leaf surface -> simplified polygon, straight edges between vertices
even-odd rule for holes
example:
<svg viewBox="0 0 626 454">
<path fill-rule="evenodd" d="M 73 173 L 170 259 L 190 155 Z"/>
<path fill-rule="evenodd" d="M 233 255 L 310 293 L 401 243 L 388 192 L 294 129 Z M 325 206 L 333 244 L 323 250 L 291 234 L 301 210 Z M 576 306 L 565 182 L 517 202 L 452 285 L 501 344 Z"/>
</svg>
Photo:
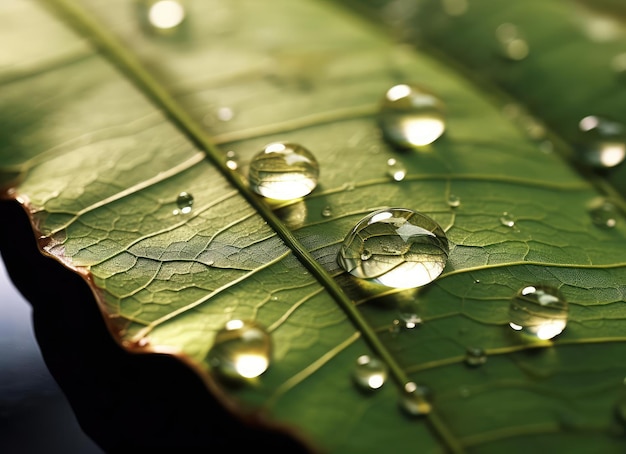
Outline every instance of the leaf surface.
<svg viewBox="0 0 626 454">
<path fill-rule="evenodd" d="M 395 44 L 380 31 L 331 3 L 310 1 L 237 2 L 201 1 L 187 3 L 188 18 L 175 35 L 159 35 L 147 28 L 144 9 L 120 0 L 72 2 L 58 1 L 48 10 L 37 2 L 11 2 L 3 6 L 3 15 L 21 26 L 2 30 L 6 41 L 28 43 L 9 52 L 0 71 L 3 132 L 0 149 L 1 181 L 8 196 L 24 202 L 44 251 L 87 277 L 113 336 L 130 350 L 172 353 L 184 359 L 235 412 L 262 414 L 270 423 L 290 427 L 313 447 L 330 452 L 373 452 L 419 448 L 427 452 L 498 452 L 512 443 L 521 453 L 533 446 L 564 446 L 583 453 L 590 446 L 609 452 L 624 446 L 623 423 L 615 415 L 626 375 L 624 221 L 620 215 L 614 228 L 598 228 L 587 211 L 601 194 L 596 183 L 582 177 L 556 153 L 545 153 L 522 129 L 501 114 L 502 99 L 493 99 L 455 71 L 424 54 Z M 342 239 L 359 219 L 377 208 L 392 206 L 411 208 L 431 216 L 444 227 L 452 246 L 447 267 L 437 282 L 418 290 L 391 291 L 362 285 L 339 269 L 335 259 Z M 401 153 L 382 140 L 375 118 L 380 97 L 391 85 L 407 81 L 421 83 L 437 93 L 447 105 L 447 133 L 424 149 Z M 267 143 L 287 140 L 303 144 L 313 152 L 322 166 L 319 185 L 309 197 L 271 207 L 251 193 L 244 181 L 250 159 Z M 270 369 L 247 386 L 232 388 L 214 379 L 207 357 L 217 332 L 230 319 L 254 320 L 269 330 L 274 347 Z M 508 327 L 508 303 L 519 288 L 544 282 L 558 287 L 570 303 L 569 325 L 555 341 L 527 342 Z M 350 381 L 356 358 L 364 353 L 384 358 L 392 376 L 378 392 L 364 395 Z M 397 405 L 404 384 L 410 380 L 431 389 L 433 410 L 427 417 L 408 417 Z M 397 332 L 391 327 L 408 305 L 417 309 L 424 326 Z M 466 347 L 485 348 L 489 361 L 478 369 L 465 366 Z M 385 175 L 388 158 L 401 159 L 409 174 L 398 183 Z M 193 211 L 177 215 L 176 197 L 183 190 L 194 195 Z M 238 170 L 232 172 L 226 164 L 228 150 L 237 153 Z M 514 228 L 500 223 L 504 211 L 515 215 Z M 450 194 L 460 196 L 461 206 L 449 207 Z"/>
</svg>

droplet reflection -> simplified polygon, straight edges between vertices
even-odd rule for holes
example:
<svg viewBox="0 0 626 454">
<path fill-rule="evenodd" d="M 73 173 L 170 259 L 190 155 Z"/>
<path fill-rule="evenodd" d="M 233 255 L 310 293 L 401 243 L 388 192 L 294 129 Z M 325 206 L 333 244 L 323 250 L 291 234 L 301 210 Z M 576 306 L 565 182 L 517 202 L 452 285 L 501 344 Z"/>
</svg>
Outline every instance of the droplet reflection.
<svg viewBox="0 0 626 454">
<path fill-rule="evenodd" d="M 148 22 L 155 28 L 161 30 L 172 30 L 179 26 L 185 18 L 185 10 L 180 1 L 170 0 L 162 0 L 154 2 L 149 8 L 148 13 Z"/>
<path fill-rule="evenodd" d="M 192 206 L 194 202 L 194 199 L 192 195 L 186 192 L 182 192 L 177 196 L 176 203 L 179 209 L 172 212 L 176 215 L 180 213 L 185 214 L 189 214 L 192 210 Z"/>
<path fill-rule="evenodd" d="M 387 367 L 381 360 L 366 355 L 362 355 L 357 360 L 356 367 L 353 374 L 353 378 L 356 384 L 361 388 L 367 391 L 379 389 L 386 381 L 388 372 Z"/>
<path fill-rule="evenodd" d="M 625 129 L 622 124 L 602 117 L 594 116 L 587 116 L 580 120 L 579 127 L 581 134 L 578 140 L 577 149 L 581 160 L 586 164 L 595 168 L 609 168 L 614 167 L 622 163 L 626 157 L 626 140 Z"/>
<path fill-rule="evenodd" d="M 428 388 L 416 385 L 414 382 L 408 382 L 405 386 L 404 390 L 400 399 L 400 406 L 409 416 L 420 416 L 428 414 L 432 411 L 432 407 L 428 399 L 429 392 Z"/>
</svg>

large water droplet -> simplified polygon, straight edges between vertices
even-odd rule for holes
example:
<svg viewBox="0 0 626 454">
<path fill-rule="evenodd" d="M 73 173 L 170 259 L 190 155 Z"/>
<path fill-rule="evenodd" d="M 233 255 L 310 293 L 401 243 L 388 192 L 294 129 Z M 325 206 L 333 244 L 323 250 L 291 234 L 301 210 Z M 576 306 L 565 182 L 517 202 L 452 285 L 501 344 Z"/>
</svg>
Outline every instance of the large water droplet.
<svg viewBox="0 0 626 454">
<path fill-rule="evenodd" d="M 393 180 L 397 181 L 401 181 L 405 178 L 406 174 L 406 167 L 402 163 L 398 161 L 394 158 L 390 158 L 387 162 L 387 173 Z"/>
<path fill-rule="evenodd" d="M 388 370 L 386 364 L 376 358 L 373 358 L 367 355 L 362 355 L 357 359 L 357 363 L 353 375 L 354 382 L 363 389 L 369 391 L 377 389 L 383 386 L 387 378 Z"/>
<path fill-rule="evenodd" d="M 172 31 L 182 23 L 185 18 L 185 10 L 180 1 L 172 0 L 160 0 L 150 4 L 148 11 L 148 21 L 153 28 L 162 31 Z"/>
<path fill-rule="evenodd" d="M 180 214 L 178 213 L 187 214 L 192 211 L 192 206 L 194 202 L 194 199 L 192 195 L 186 192 L 182 192 L 177 196 L 176 203 L 178 207 L 178 210 L 174 210 L 174 214 Z"/>
<path fill-rule="evenodd" d="M 487 359 L 487 356 L 485 352 L 482 348 L 468 347 L 466 350 L 466 356 L 465 361 L 467 365 L 474 367 L 479 366 L 486 363 Z"/>
<path fill-rule="evenodd" d="M 609 202 L 605 201 L 601 201 L 600 203 L 592 206 L 589 211 L 592 221 L 596 226 L 604 228 L 611 228 L 615 227 L 617 223 L 618 211 L 615 205 Z"/>
<path fill-rule="evenodd" d="M 389 89 L 383 99 L 378 119 L 381 128 L 386 139 L 397 146 L 405 148 L 428 145 L 440 137 L 445 130 L 444 107 L 441 100 L 424 88 L 407 84 L 400 84 Z"/>
<path fill-rule="evenodd" d="M 609 168 L 614 167 L 622 163 L 626 156 L 626 136 L 624 126 L 620 123 L 602 117 L 594 116 L 588 116 L 579 121 L 580 136 L 577 142 L 577 149 L 580 159 L 586 164 L 595 168 Z"/>
<path fill-rule="evenodd" d="M 505 212 L 501 215 L 500 219 L 500 223 L 504 226 L 509 227 L 511 228 L 515 226 L 515 220 L 514 216 L 510 213 L 509 212 Z"/>
<path fill-rule="evenodd" d="M 496 28 L 496 37 L 498 41 L 501 55 L 509 60 L 518 61 L 525 59 L 529 53 L 529 49 L 528 44 L 515 24 L 508 23 L 504 23 Z"/>
<path fill-rule="evenodd" d="M 409 209 L 401 208 L 390 208 L 373 212 L 359 221 L 346 237 L 338 255 L 338 263 L 344 270 L 361 279 L 395 288 L 412 288 L 430 283 L 441 274 L 447 261 L 449 250 L 448 240 L 442 228 L 432 219 L 427 216 Z"/>
<path fill-rule="evenodd" d="M 561 333 L 566 326 L 568 314 L 568 305 L 557 289 L 542 285 L 524 287 L 511 299 L 509 314 L 511 328 L 541 340 L 551 339 Z"/>
<path fill-rule="evenodd" d="M 208 360 L 213 369 L 224 378 L 237 380 L 253 378 L 258 376 L 265 372 L 270 363 L 271 349 L 271 342 L 269 334 L 253 321 L 231 320 L 216 335 L 213 346 L 208 355 Z"/>
<path fill-rule="evenodd" d="M 249 175 L 250 186 L 256 192 L 265 197 L 278 200 L 289 200 L 305 196 L 311 192 L 316 187 L 319 174 L 319 167 L 316 159 L 311 152 L 300 145 L 291 143 L 272 143 L 254 157 L 250 164 Z"/>
<path fill-rule="evenodd" d="M 407 413 L 412 416 L 418 416 L 425 415 L 431 412 L 432 407 L 428 399 L 429 392 L 428 388 L 416 385 L 414 382 L 410 382 L 405 385 L 404 391 L 400 399 L 400 407 Z"/>
</svg>

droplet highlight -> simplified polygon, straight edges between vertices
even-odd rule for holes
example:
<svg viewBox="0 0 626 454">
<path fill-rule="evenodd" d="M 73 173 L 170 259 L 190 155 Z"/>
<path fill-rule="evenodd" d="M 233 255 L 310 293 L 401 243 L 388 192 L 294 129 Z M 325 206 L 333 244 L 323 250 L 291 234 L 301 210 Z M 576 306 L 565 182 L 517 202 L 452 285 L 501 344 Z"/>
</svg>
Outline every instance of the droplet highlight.
<svg viewBox="0 0 626 454">
<path fill-rule="evenodd" d="M 510 327 L 515 330 L 537 339 L 544 340 L 552 339 L 563 331 L 567 325 L 568 311 L 568 304 L 556 288 L 541 285 L 523 287 L 512 299 L 509 307 Z"/>
<path fill-rule="evenodd" d="M 290 200 L 308 195 L 317 185 L 319 174 L 319 165 L 313 154 L 301 145 L 290 143 L 273 143 L 266 146 L 264 150 L 257 154 L 250 163 L 249 176 L 250 187 L 257 193 L 267 198 L 279 200 Z"/>
<path fill-rule="evenodd" d="M 360 220 L 345 238 L 338 255 L 338 264 L 346 271 L 358 278 L 374 283 L 396 288 L 412 288 L 422 286 L 431 282 L 441 274 L 448 259 L 449 245 L 445 233 L 439 224 L 428 216 L 409 209 L 401 208 L 390 208 L 373 212 Z"/>
<path fill-rule="evenodd" d="M 408 382 L 405 386 L 399 402 L 402 410 L 410 416 L 422 416 L 428 414 L 432 411 L 432 406 L 428 399 L 430 392 L 426 387 L 416 385 L 414 382 Z"/>
<path fill-rule="evenodd" d="M 500 218 L 500 221 L 501 225 L 511 228 L 515 226 L 515 218 L 511 213 L 507 212 L 503 212 L 503 213 Z"/>
<path fill-rule="evenodd" d="M 175 29 L 182 23 L 185 18 L 185 10 L 180 1 L 170 0 L 160 0 L 150 4 L 148 11 L 148 21 L 153 28 L 162 31 L 170 31 Z"/>
<path fill-rule="evenodd" d="M 417 313 L 413 312 L 399 312 L 399 320 L 403 328 L 410 330 L 420 326 L 423 324 L 423 320 Z"/>
<path fill-rule="evenodd" d="M 387 162 L 387 173 L 393 180 L 398 181 L 402 181 L 405 177 L 407 172 L 405 166 L 400 162 L 393 158 L 389 158 Z"/>
<path fill-rule="evenodd" d="M 526 58 L 529 54 L 529 48 L 528 44 L 522 35 L 518 27 L 510 23 L 504 23 L 497 27 L 495 34 L 499 45 L 500 53 L 506 59 L 513 61 L 520 61 Z"/>
<path fill-rule="evenodd" d="M 443 133 L 445 129 L 444 108 L 443 102 L 436 96 L 425 88 L 410 84 L 402 84 L 391 87 L 386 93 L 381 105 L 378 117 L 378 121 L 384 136 L 391 143 L 402 148 L 413 148 L 427 145 L 438 139 Z"/>
<path fill-rule="evenodd" d="M 613 204 L 607 201 L 603 201 L 591 207 L 589 211 L 593 224 L 599 227 L 604 228 L 613 228 L 617 225 L 618 211 L 617 207 Z"/>
<path fill-rule="evenodd" d="M 231 170 L 237 170 L 239 165 L 238 162 L 238 157 L 235 151 L 231 150 L 228 150 L 226 154 L 226 166 Z"/>
<path fill-rule="evenodd" d="M 192 195 L 186 192 L 181 192 L 177 197 L 176 202 L 178 209 L 173 212 L 175 215 L 180 214 L 187 214 L 191 212 L 194 201 L 194 199 Z"/>
<path fill-rule="evenodd" d="M 264 329 L 254 322 L 239 320 L 230 320 L 216 335 L 213 346 L 208 355 L 208 361 L 214 371 L 224 378 L 234 380 L 251 379 L 259 376 L 266 371 L 270 364 L 271 348 L 271 340 L 269 335 Z"/>
<path fill-rule="evenodd" d="M 578 139 L 576 149 L 580 160 L 588 166 L 599 169 L 610 168 L 614 167 L 622 163 L 626 157 L 626 139 L 625 128 L 621 123 L 597 116 L 591 115 L 580 120 L 579 125 L 580 135 Z"/>
<path fill-rule="evenodd" d="M 474 367 L 479 366 L 485 364 L 487 360 L 487 356 L 485 352 L 482 348 L 472 347 L 467 347 L 466 352 L 465 363 L 469 366 Z"/>
<path fill-rule="evenodd" d="M 367 355 L 362 355 L 357 359 L 355 369 L 353 373 L 353 380 L 362 390 L 371 391 L 381 388 L 387 379 L 388 373 L 388 369 L 385 363 L 376 358 L 373 358 Z"/>
</svg>

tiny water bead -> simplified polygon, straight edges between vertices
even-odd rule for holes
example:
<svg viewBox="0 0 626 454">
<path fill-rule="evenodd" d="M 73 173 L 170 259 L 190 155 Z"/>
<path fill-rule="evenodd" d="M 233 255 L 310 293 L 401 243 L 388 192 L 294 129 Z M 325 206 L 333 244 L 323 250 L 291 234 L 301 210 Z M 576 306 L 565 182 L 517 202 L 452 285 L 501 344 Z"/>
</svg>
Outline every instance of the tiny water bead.
<svg viewBox="0 0 626 454">
<path fill-rule="evenodd" d="M 186 13 L 184 8 L 180 1 L 172 0 L 159 0 L 151 3 L 148 12 L 148 20 L 151 26 L 159 30 L 164 31 L 173 30 L 181 24 L 185 18 Z"/>
<path fill-rule="evenodd" d="M 301 145 L 290 143 L 273 143 L 266 146 L 263 151 L 254 156 L 250 164 L 249 175 L 249 182 L 252 190 L 265 197 L 278 200 L 292 200 L 307 195 L 316 187 L 319 175 L 319 165 L 313 154 Z"/>
<path fill-rule="evenodd" d="M 179 208 L 172 213 L 176 214 L 176 215 L 180 213 L 187 214 L 191 212 L 194 201 L 194 199 L 192 195 L 186 192 L 182 192 L 177 196 L 176 203 Z"/>
<path fill-rule="evenodd" d="M 422 325 L 423 321 L 421 317 L 416 313 L 412 312 L 399 312 L 399 321 L 403 328 L 408 329 L 413 329 Z"/>
<path fill-rule="evenodd" d="M 597 116 L 587 116 L 580 120 L 579 125 L 580 134 L 577 144 L 577 149 L 579 157 L 584 163 L 592 167 L 601 169 L 614 167 L 622 163 L 626 157 L 626 139 L 625 128 L 621 123 Z"/>
<path fill-rule="evenodd" d="M 356 384 L 361 388 L 367 391 L 376 390 L 383 386 L 387 378 L 388 373 L 388 369 L 385 363 L 376 358 L 373 358 L 367 355 L 361 355 L 356 362 L 357 363 L 353 374 L 353 378 Z"/>
<path fill-rule="evenodd" d="M 404 148 L 410 148 L 428 145 L 440 137 L 445 130 L 444 107 L 443 102 L 432 93 L 425 89 L 416 85 L 400 84 L 390 88 L 384 96 L 378 117 L 378 121 L 385 138 L 395 145 Z"/>
<path fill-rule="evenodd" d="M 400 162 L 393 158 L 389 158 L 387 162 L 387 173 L 393 180 L 398 181 L 402 181 L 405 177 L 407 172 L 405 166 Z"/>
<path fill-rule="evenodd" d="M 239 320 L 230 320 L 216 335 L 213 346 L 208 355 L 208 361 L 212 368 L 224 378 L 237 380 L 254 378 L 266 371 L 270 363 L 271 351 L 271 340 L 269 334 L 255 322 Z"/>
<path fill-rule="evenodd" d="M 235 151 L 229 150 L 226 154 L 226 166 L 231 170 L 237 170 L 238 166 L 238 157 Z"/>
<path fill-rule="evenodd" d="M 331 206 L 328 205 L 324 207 L 321 212 L 322 217 L 328 218 L 329 217 L 333 214 Z"/>
<path fill-rule="evenodd" d="M 482 348 L 468 347 L 466 350 L 466 354 L 465 361 L 468 366 L 476 367 L 485 364 L 487 360 L 487 356 L 485 352 Z"/>
<path fill-rule="evenodd" d="M 513 215 L 511 213 L 507 212 L 503 212 L 500 218 L 500 223 L 504 226 L 511 228 L 515 226 L 515 219 Z"/>
<path fill-rule="evenodd" d="M 405 384 L 405 386 L 400 399 L 400 406 L 409 416 L 420 416 L 428 414 L 432 411 L 432 406 L 428 400 L 428 396 L 430 393 L 429 389 L 425 387 L 416 385 L 413 381 Z"/>
<path fill-rule="evenodd" d="M 591 207 L 589 211 L 593 224 L 599 227 L 606 228 L 614 228 L 617 224 L 618 210 L 615 205 L 607 201 L 603 201 Z"/>
<path fill-rule="evenodd" d="M 549 286 L 537 285 L 524 287 L 512 298 L 509 309 L 510 327 L 532 337 L 542 340 L 552 339 L 563 331 L 567 324 L 568 312 L 568 304 L 557 289 Z"/>
<path fill-rule="evenodd" d="M 513 61 L 519 61 L 524 59 L 528 56 L 529 52 L 528 44 L 515 24 L 508 23 L 504 23 L 497 27 L 495 35 L 498 41 L 501 55 L 506 58 Z"/>
<path fill-rule="evenodd" d="M 441 274 L 448 259 L 449 245 L 444 231 L 437 222 L 425 215 L 406 208 L 390 208 L 375 211 L 361 219 L 347 235 L 340 249 L 337 260 L 342 268 L 354 276 L 374 283 L 396 288 L 412 288 L 422 286 L 431 282 Z"/>
<path fill-rule="evenodd" d="M 460 206 L 461 204 L 461 200 L 459 196 L 454 194 L 449 194 L 447 201 L 448 206 L 452 208 L 456 208 Z"/>
</svg>

